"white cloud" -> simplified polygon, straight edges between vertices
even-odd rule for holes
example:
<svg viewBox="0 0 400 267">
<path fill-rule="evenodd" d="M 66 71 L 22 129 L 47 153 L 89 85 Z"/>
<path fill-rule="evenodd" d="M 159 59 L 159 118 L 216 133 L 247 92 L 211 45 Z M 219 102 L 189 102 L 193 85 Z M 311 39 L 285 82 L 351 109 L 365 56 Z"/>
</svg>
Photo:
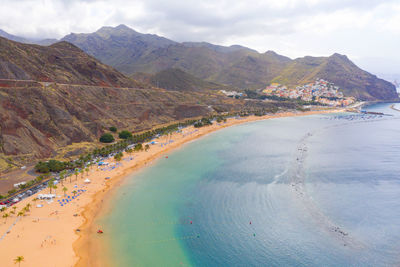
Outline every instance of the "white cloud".
<svg viewBox="0 0 400 267">
<path fill-rule="evenodd" d="M 292 57 L 311 55 L 328 55 L 335 52 L 344 53 L 355 59 L 377 57 L 400 62 L 396 44 L 400 44 L 400 4 L 398 0 L 267 0 L 260 1 L 254 0 L 231 1 L 225 0 L 137 0 L 133 1 L 109 0 L 0 0 L 0 28 L 12 34 L 28 37 L 43 38 L 61 37 L 71 32 L 92 32 L 105 25 L 115 26 L 123 23 L 141 32 L 158 34 L 177 41 L 206 41 L 224 45 L 238 44 L 245 45 L 260 51 L 273 50 Z"/>
</svg>

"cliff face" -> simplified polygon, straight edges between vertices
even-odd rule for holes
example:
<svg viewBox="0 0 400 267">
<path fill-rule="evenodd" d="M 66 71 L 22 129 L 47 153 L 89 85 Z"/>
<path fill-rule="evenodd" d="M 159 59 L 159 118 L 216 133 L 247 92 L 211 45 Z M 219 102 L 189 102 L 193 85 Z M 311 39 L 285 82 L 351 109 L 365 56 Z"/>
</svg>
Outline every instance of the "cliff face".
<svg viewBox="0 0 400 267">
<path fill-rule="evenodd" d="M 74 45 L 66 42 L 60 42 L 47 47 L 43 46 L 18 43 L 0 37 L 0 79 L 32 80 L 46 82 L 54 82 L 66 84 L 82 84 L 100 86 L 133 87 L 139 86 L 137 82 L 126 77 L 111 67 L 104 64 L 90 56 Z"/>
</svg>

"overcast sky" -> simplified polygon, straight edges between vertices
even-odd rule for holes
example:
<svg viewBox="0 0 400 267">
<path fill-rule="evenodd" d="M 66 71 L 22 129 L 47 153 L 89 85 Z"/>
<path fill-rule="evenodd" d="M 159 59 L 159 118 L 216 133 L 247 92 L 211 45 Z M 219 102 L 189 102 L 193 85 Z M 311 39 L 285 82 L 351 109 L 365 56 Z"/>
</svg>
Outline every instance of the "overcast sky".
<svg viewBox="0 0 400 267">
<path fill-rule="evenodd" d="M 327 56 L 336 52 L 347 55 L 356 63 L 373 73 L 400 73 L 400 54 L 398 50 L 400 43 L 400 0 L 221 0 L 136 0 L 131 1 L 113 0 L 0 0 L 0 28 L 11 34 L 33 38 L 60 38 L 71 32 L 92 32 L 105 25 L 112 26 L 124 24 L 140 32 L 157 34 L 178 41 L 204 41 L 224 45 L 240 44 L 262 52 L 272 50 L 292 58 L 308 55 L 319 56 Z"/>
</svg>

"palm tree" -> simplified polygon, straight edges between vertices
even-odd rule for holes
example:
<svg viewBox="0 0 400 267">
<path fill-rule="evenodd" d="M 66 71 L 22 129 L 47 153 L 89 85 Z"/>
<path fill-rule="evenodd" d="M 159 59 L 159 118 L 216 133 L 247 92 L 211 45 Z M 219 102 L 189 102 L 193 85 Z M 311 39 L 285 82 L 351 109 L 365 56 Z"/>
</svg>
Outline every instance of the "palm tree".
<svg viewBox="0 0 400 267">
<path fill-rule="evenodd" d="M 60 172 L 60 180 L 62 185 L 63 185 L 63 181 L 65 177 L 65 170 L 64 170 Z"/>
<path fill-rule="evenodd" d="M 18 212 L 17 216 L 24 216 L 25 212 L 24 214 L 24 211 L 19 211 L 21 212 Z"/>
<path fill-rule="evenodd" d="M 149 144 L 146 144 L 145 147 L 145 151 L 147 152 L 150 148 Z"/>
<path fill-rule="evenodd" d="M 72 192 L 74 196 L 75 198 L 75 196 L 77 192 L 78 191 L 73 190 L 75 191 L 72 191 Z"/>
<path fill-rule="evenodd" d="M 2 207 L 0 210 L 2 212 L 4 212 L 7 208 L 6 207 Z"/>
<path fill-rule="evenodd" d="M 31 204 L 29 203 L 22 209 L 26 212 L 29 212 L 30 210 Z"/>
<path fill-rule="evenodd" d="M 66 195 L 66 193 L 68 189 L 66 187 L 62 187 L 64 188 L 62 189 L 64 193 L 64 198 Z"/>
<path fill-rule="evenodd" d="M 5 213 L 5 215 L 4 213 L 2 217 L 5 218 L 5 224 L 7 220 L 7 219 L 10 215 L 7 213 Z"/>
<path fill-rule="evenodd" d="M 76 181 L 79 173 L 79 170 L 77 168 L 74 170 L 74 174 L 76 177 Z M 71 177 L 70 179 L 70 184 L 71 182 Z"/>
<path fill-rule="evenodd" d="M 9 212 L 11 213 L 9 214 L 13 214 L 14 215 L 15 214 L 15 210 L 13 210 Z"/>
<path fill-rule="evenodd" d="M 54 184 L 53 180 L 50 180 L 48 183 L 48 187 L 51 195 L 51 189 L 53 188 Z"/>
<path fill-rule="evenodd" d="M 17 264 L 17 262 L 19 267 L 20 267 L 20 263 L 24 261 L 24 257 L 22 256 L 18 256 L 14 259 L 14 263 Z"/>
<path fill-rule="evenodd" d="M 55 190 L 55 195 L 56 193 L 57 195 L 56 190 L 58 187 L 55 185 L 53 185 L 53 189 Z"/>
<path fill-rule="evenodd" d="M 80 169 L 81 179 L 83 179 L 84 174 L 84 170 L 82 169 Z"/>
<path fill-rule="evenodd" d="M 86 167 L 85 170 L 87 174 L 88 177 L 89 175 L 89 171 L 90 171 L 88 167 Z"/>
</svg>

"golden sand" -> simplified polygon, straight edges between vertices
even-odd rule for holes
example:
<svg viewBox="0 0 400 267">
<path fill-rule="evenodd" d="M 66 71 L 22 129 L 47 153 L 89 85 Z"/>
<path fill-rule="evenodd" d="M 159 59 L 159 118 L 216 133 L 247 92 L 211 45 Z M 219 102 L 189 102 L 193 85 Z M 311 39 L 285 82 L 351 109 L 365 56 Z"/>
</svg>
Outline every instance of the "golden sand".
<svg viewBox="0 0 400 267">
<path fill-rule="evenodd" d="M 166 138 L 171 138 L 174 142 L 162 147 L 158 144 L 152 145 L 149 151 L 133 153 L 134 159 L 130 161 L 122 160 L 121 166 L 109 171 L 100 171 L 97 166 L 92 167 L 89 175 L 79 176 L 77 180 L 73 175 L 71 183 L 69 177 L 63 184 L 68 188 L 67 195 L 73 196 L 71 191 L 81 189 L 87 190 L 78 197 L 62 207 L 57 201 L 63 199 L 62 185 L 58 183 L 57 196 L 53 202 L 43 201 L 33 201 L 36 195 L 25 199 L 16 205 L 15 214 L 7 218 L 0 218 L 0 256 L 1 266 L 15 266 L 13 259 L 19 256 L 24 256 L 24 261 L 20 266 L 38 266 L 43 267 L 52 266 L 103 266 L 108 265 L 97 255 L 101 255 L 101 246 L 91 238 L 89 234 L 97 232 L 97 226 L 92 224 L 109 196 L 110 189 L 115 188 L 127 175 L 184 144 L 219 129 L 252 121 L 281 117 L 310 115 L 320 113 L 336 112 L 340 110 L 326 110 L 324 111 L 314 111 L 299 113 L 288 112 L 260 117 L 252 116 L 239 119 L 229 118 L 226 123 L 196 129 L 192 127 L 185 128 L 182 133 L 175 133 L 169 137 L 160 137 L 158 142 L 166 142 Z M 17 214 L 27 203 L 31 203 L 32 207 L 26 215 L 18 217 Z M 89 184 L 83 183 L 86 178 L 91 179 Z M 9 207 L 5 213 L 10 213 L 13 209 Z M 39 193 L 49 193 L 48 188 Z M 115 164 L 114 160 L 109 159 L 108 163 Z M 125 153 L 124 158 L 131 157 Z M 42 207 L 36 207 L 39 203 Z"/>
</svg>

